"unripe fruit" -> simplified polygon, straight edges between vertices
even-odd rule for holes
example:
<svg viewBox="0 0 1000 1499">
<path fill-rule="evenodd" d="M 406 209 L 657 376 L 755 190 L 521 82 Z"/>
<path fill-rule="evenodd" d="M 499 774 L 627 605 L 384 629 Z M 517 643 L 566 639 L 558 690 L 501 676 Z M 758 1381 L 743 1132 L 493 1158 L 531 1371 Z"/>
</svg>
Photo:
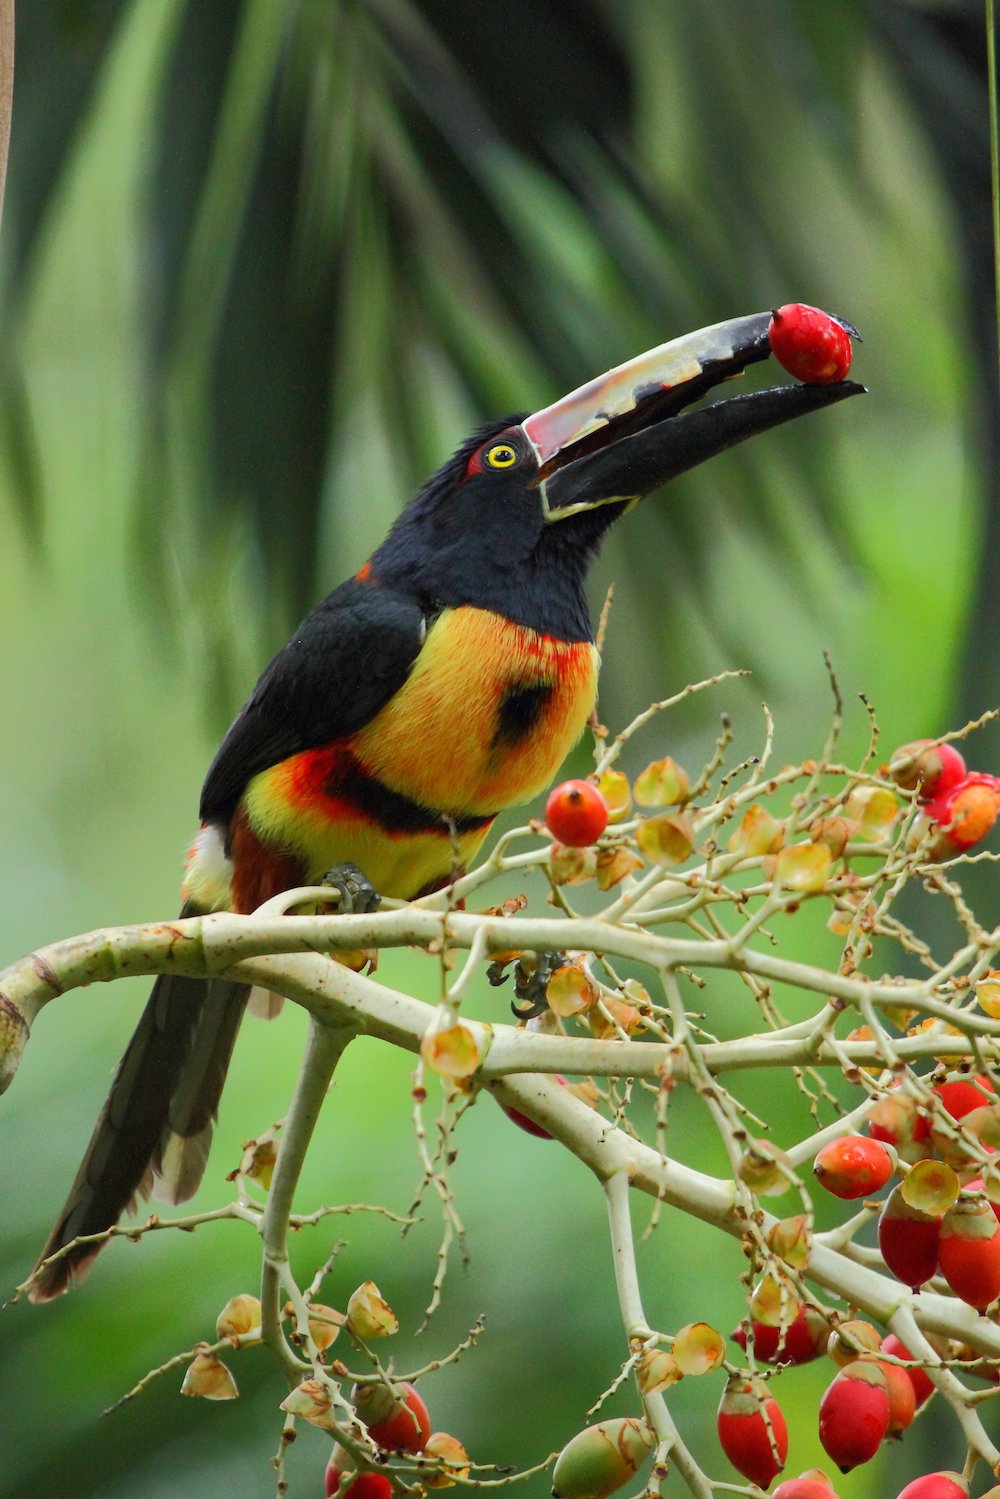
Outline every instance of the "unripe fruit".
<svg viewBox="0 0 1000 1499">
<path fill-rule="evenodd" d="M 348 1301 L 346 1323 L 348 1330 L 351 1334 L 367 1340 L 394 1334 L 398 1329 L 398 1320 L 391 1308 L 382 1296 L 376 1284 L 369 1281 L 363 1283 L 354 1291 Z"/>
<path fill-rule="evenodd" d="M 935 1386 L 923 1368 L 911 1367 L 904 1370 L 913 1388 L 917 1407 L 922 1406 L 935 1392 Z M 912 1355 L 900 1339 L 893 1334 L 889 1334 L 882 1342 L 881 1351 L 899 1359 L 912 1360 Z"/>
<path fill-rule="evenodd" d="M 829 1326 L 823 1315 L 811 1307 L 803 1307 L 785 1328 L 783 1337 L 781 1326 L 770 1326 L 757 1322 L 753 1323 L 754 1339 L 754 1357 L 757 1362 L 778 1365 L 800 1364 L 812 1361 L 824 1351 L 829 1334 Z M 747 1330 L 742 1325 L 732 1333 L 732 1338 L 745 1351 L 748 1343 Z"/>
<path fill-rule="evenodd" d="M 937 1267 L 940 1220 L 908 1204 L 902 1194 L 901 1188 L 897 1187 L 886 1200 L 878 1221 L 878 1243 L 885 1263 L 894 1276 L 912 1289 L 916 1289 L 933 1276 Z"/>
<path fill-rule="evenodd" d="M 690 781 L 685 771 L 672 758 L 668 757 L 651 763 L 634 779 L 633 790 L 636 803 L 644 807 L 654 807 L 682 805 L 688 801 L 690 794 Z"/>
<path fill-rule="evenodd" d="M 750 1139 L 747 1143 L 737 1165 L 737 1175 L 754 1194 L 770 1196 L 782 1195 L 794 1181 L 794 1173 L 788 1154 L 766 1139 Z"/>
<path fill-rule="evenodd" d="M 245 1292 L 230 1298 L 217 1317 L 216 1329 L 219 1339 L 224 1337 L 236 1340 L 246 1336 L 261 1327 L 261 1301 L 256 1297 Z"/>
<path fill-rule="evenodd" d="M 968 1499 L 969 1489 L 961 1475 L 953 1471 L 940 1471 L 935 1473 L 919 1477 L 907 1485 L 898 1495 L 896 1499 Z"/>
<path fill-rule="evenodd" d="M 555 841 L 549 849 L 548 872 L 553 883 L 557 885 L 572 885 L 585 883 L 595 877 L 597 866 L 597 856 L 594 848 L 573 848 Z"/>
<path fill-rule="evenodd" d="M 725 1356 L 725 1338 L 708 1323 L 700 1322 L 686 1325 L 678 1330 L 674 1338 L 672 1355 L 682 1374 L 696 1377 L 712 1371 L 719 1366 Z"/>
<path fill-rule="evenodd" d="M 781 847 L 785 831 L 784 824 L 760 804 L 753 804 L 744 814 L 741 821 L 728 840 L 727 846 L 730 851 L 741 856 L 758 857 L 777 852 Z"/>
<path fill-rule="evenodd" d="M 612 769 L 604 772 L 598 779 L 597 785 L 608 810 L 609 821 L 614 824 L 624 821 L 631 811 L 632 799 L 628 778 L 620 771 Z"/>
<path fill-rule="evenodd" d="M 470 1470 L 468 1455 L 458 1439 L 444 1432 L 435 1432 L 430 1435 L 424 1447 L 424 1457 L 435 1457 L 441 1460 L 440 1468 L 422 1471 L 422 1482 L 429 1488 L 440 1488 L 453 1486 L 457 1480 L 467 1478 Z"/>
<path fill-rule="evenodd" d="M 742 1475 L 766 1490 L 784 1466 L 788 1444 L 787 1428 L 780 1408 L 761 1381 L 734 1374 L 724 1390 L 717 1414 L 717 1427 L 720 1443 L 729 1461 Z"/>
<path fill-rule="evenodd" d="M 787 304 L 773 311 L 768 333 L 772 351 L 783 367 L 796 378 L 808 384 L 823 384 L 843 380 L 850 370 L 852 355 L 851 338 L 845 327 L 820 309 L 804 304 Z"/>
<path fill-rule="evenodd" d="M 825 1451 L 844 1473 L 871 1459 L 889 1431 L 890 1403 L 884 1374 L 877 1364 L 858 1360 L 839 1373 L 825 1392 L 819 1408 L 819 1436 Z"/>
<path fill-rule="evenodd" d="M 811 1469 L 796 1478 L 783 1481 L 773 1493 L 772 1499 L 838 1499 L 830 1480 L 822 1470 Z"/>
<path fill-rule="evenodd" d="M 419 1452 L 424 1448 L 432 1428 L 427 1406 L 411 1383 L 394 1384 L 390 1390 L 384 1383 L 355 1386 L 352 1395 L 352 1400 L 358 1415 L 368 1428 L 369 1436 L 376 1445 L 385 1450 Z"/>
<path fill-rule="evenodd" d="M 187 1368 L 180 1390 L 182 1395 L 213 1400 L 225 1400 L 238 1398 L 238 1388 L 230 1370 L 215 1353 L 198 1353 Z"/>
<path fill-rule="evenodd" d="M 803 842 L 782 848 L 776 857 L 775 871 L 777 879 L 785 889 L 804 893 L 822 890 L 833 867 L 833 858 L 828 847 L 824 843 Z"/>
<path fill-rule="evenodd" d="M 845 1367 L 865 1354 L 878 1350 L 880 1346 L 881 1334 L 872 1324 L 859 1319 L 850 1319 L 835 1326 L 830 1333 L 826 1350 L 829 1357 L 840 1367 Z"/>
<path fill-rule="evenodd" d="M 673 865 L 684 863 L 691 854 L 694 844 L 694 824 L 686 813 L 665 813 L 643 819 L 636 831 L 636 841 L 641 852 L 652 862 Z"/>
<path fill-rule="evenodd" d="M 817 1179 L 823 1187 L 833 1195 L 846 1200 L 864 1197 L 881 1189 L 893 1174 L 893 1162 L 884 1145 L 877 1141 L 861 1135 L 847 1135 L 834 1140 L 822 1147 L 815 1159 L 813 1169 Z"/>
<path fill-rule="evenodd" d="M 891 757 L 893 763 L 910 759 L 910 763 L 891 773 L 896 784 L 906 790 L 918 790 L 920 801 L 925 802 L 948 792 L 962 780 L 966 773 L 966 765 L 961 753 L 950 743 L 935 745 L 929 740 L 921 740 L 901 746 Z M 909 758 L 920 751 L 915 759 Z"/>
<path fill-rule="evenodd" d="M 766 1238 L 769 1248 L 790 1267 L 799 1270 L 804 1270 L 808 1264 L 811 1248 L 808 1218 L 803 1214 L 797 1214 L 788 1218 L 776 1221 L 767 1231 Z"/>
<path fill-rule="evenodd" d="M 910 1207 L 936 1218 L 941 1219 L 957 1200 L 961 1190 L 961 1184 L 955 1169 L 945 1161 L 928 1158 L 914 1164 L 900 1185 L 901 1196 Z"/>
<path fill-rule="evenodd" d="M 310 1302 L 308 1313 L 308 1328 L 314 1344 L 319 1352 L 324 1352 L 333 1344 L 346 1320 L 344 1314 L 333 1308 L 317 1302 Z"/>
<path fill-rule="evenodd" d="M 971 1180 L 965 1184 L 965 1190 L 970 1193 L 975 1193 L 986 1194 L 986 1183 L 981 1175 Z M 995 1215 L 1000 1219 L 1000 1202 L 993 1200 L 993 1198 L 988 1198 Z M 996 1181 L 994 1180 L 991 1184 L 996 1188 Z"/>
<path fill-rule="evenodd" d="M 556 1460 L 553 1472 L 552 1499 L 604 1499 L 631 1479 L 642 1465 L 654 1444 L 654 1435 L 644 1420 L 633 1418 L 618 1418 L 601 1422 L 578 1433 L 563 1449 Z"/>
<path fill-rule="evenodd" d="M 546 802 L 545 822 L 553 837 L 563 844 L 573 847 L 584 847 L 593 844 L 605 831 L 608 821 L 608 808 L 597 786 L 588 781 L 576 779 L 565 781 L 553 789 Z"/>
<path fill-rule="evenodd" d="M 938 1255 L 941 1272 L 951 1289 L 963 1300 L 981 1312 L 1000 1295 L 1000 1224 L 987 1199 L 979 1196 L 969 1197 L 963 1195 L 946 1214 L 941 1225 Z"/>
</svg>

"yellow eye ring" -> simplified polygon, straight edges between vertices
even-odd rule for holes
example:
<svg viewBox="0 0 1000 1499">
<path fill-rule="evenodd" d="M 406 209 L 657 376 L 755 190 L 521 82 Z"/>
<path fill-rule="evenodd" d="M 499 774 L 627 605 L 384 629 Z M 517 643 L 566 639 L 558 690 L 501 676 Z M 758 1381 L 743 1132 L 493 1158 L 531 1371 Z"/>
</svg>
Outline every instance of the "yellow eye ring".
<svg viewBox="0 0 1000 1499">
<path fill-rule="evenodd" d="M 514 466 L 518 460 L 518 454 L 514 447 L 507 443 L 501 443 L 492 447 L 486 454 L 486 463 L 491 467 L 497 469 L 504 469 Z"/>
</svg>

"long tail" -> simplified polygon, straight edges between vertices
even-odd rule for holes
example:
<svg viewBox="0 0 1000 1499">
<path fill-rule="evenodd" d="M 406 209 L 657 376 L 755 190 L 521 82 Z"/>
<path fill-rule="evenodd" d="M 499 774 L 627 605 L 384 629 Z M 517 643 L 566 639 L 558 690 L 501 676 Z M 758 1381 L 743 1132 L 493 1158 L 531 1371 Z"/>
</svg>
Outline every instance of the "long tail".
<svg viewBox="0 0 1000 1499">
<path fill-rule="evenodd" d="M 157 978 L 144 1011 L 121 1062 L 65 1206 L 39 1258 L 39 1264 L 80 1236 L 100 1234 L 115 1224 L 140 1192 L 178 1203 L 193 1195 L 201 1179 L 224 1080 L 249 992 L 245 985 L 217 979 L 205 980 L 165 974 Z M 56 1297 L 82 1278 L 102 1244 L 79 1244 L 43 1271 L 29 1295 L 37 1303 Z"/>
</svg>

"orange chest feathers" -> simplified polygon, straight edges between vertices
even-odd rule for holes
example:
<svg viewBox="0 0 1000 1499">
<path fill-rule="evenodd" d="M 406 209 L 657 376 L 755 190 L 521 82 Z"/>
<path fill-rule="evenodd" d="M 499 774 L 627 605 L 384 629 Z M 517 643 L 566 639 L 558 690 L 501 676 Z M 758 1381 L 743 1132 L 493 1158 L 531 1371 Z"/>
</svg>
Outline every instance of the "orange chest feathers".
<svg viewBox="0 0 1000 1499">
<path fill-rule="evenodd" d="M 452 814 L 491 814 L 530 799 L 546 787 L 583 731 L 596 699 L 598 662 L 597 650 L 588 642 L 566 643 L 537 633 L 481 609 L 462 607 L 444 611 L 433 623 L 407 681 L 367 726 L 351 737 L 349 745 L 365 770 L 386 785 L 427 807 Z"/>
</svg>

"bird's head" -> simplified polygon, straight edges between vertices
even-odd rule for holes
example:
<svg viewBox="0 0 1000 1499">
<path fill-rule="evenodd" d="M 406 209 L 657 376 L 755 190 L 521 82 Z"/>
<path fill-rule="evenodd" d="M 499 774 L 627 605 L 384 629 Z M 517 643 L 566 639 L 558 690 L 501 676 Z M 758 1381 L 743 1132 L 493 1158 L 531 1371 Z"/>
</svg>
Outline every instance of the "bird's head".
<svg viewBox="0 0 1000 1499">
<path fill-rule="evenodd" d="M 558 616 L 580 595 L 586 568 L 608 527 L 639 500 L 678 475 L 731 446 L 793 418 L 862 392 L 864 387 L 852 381 L 774 387 L 687 410 L 710 389 L 770 355 L 769 312 L 725 321 L 649 350 L 534 413 L 511 416 L 474 434 L 420 491 L 372 560 L 375 576 L 402 586 L 410 584 L 446 604 L 477 603 L 539 628 L 552 628 L 553 620 L 540 618 L 547 598 Z"/>
</svg>

